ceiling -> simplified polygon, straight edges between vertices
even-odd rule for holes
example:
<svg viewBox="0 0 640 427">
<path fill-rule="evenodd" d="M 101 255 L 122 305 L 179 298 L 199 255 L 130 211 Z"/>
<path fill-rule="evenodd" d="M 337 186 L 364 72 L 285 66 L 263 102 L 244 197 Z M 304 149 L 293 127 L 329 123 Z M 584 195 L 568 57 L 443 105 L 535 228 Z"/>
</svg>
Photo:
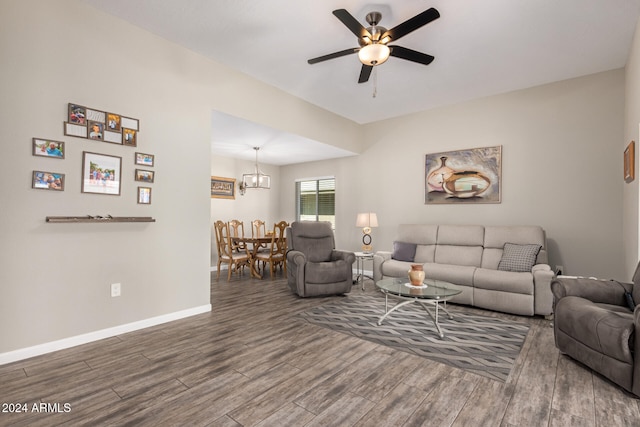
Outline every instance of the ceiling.
<svg viewBox="0 0 640 427">
<path fill-rule="evenodd" d="M 640 0 L 387 0 L 387 4 L 356 0 L 325 0 L 321 1 L 273 0 L 83 0 L 88 4 L 323 108 L 358 123 L 363 124 L 473 99 L 622 67 L 626 62 L 640 10 Z M 440 11 L 440 18 L 398 40 L 395 44 L 436 56 L 428 67 L 393 57 L 377 68 L 377 94 L 374 99 L 374 74 L 368 83 L 358 84 L 360 64 L 355 54 L 312 65 L 307 64 L 307 59 L 358 46 L 356 38 L 331 12 L 343 7 L 365 26 L 364 16 L 373 9 L 382 13 L 381 25 L 390 28 L 431 7 Z M 252 145 L 265 146 L 260 155 L 260 162 L 278 164 L 296 163 L 355 154 L 256 125 L 250 136 L 245 129 L 243 141 L 231 138 L 246 122 L 223 114 L 213 113 L 218 131 L 211 142 L 218 154 L 247 159 L 255 158 Z"/>
</svg>

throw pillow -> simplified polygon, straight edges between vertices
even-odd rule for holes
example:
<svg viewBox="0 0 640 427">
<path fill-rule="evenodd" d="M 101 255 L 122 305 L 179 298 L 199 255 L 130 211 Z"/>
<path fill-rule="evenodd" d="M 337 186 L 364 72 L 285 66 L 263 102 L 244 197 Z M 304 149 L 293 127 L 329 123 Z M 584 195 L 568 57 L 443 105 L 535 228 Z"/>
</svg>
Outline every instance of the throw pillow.
<svg viewBox="0 0 640 427">
<path fill-rule="evenodd" d="M 516 272 L 530 272 L 536 261 L 537 256 L 541 248 L 541 245 L 531 244 L 522 245 L 510 243 L 505 243 L 502 256 L 498 266 L 498 270 Z"/>
<path fill-rule="evenodd" d="M 415 257 L 416 247 L 417 245 L 412 243 L 400 242 L 395 241 L 393 244 L 393 248 L 392 259 L 402 261 L 413 262 Z"/>
</svg>

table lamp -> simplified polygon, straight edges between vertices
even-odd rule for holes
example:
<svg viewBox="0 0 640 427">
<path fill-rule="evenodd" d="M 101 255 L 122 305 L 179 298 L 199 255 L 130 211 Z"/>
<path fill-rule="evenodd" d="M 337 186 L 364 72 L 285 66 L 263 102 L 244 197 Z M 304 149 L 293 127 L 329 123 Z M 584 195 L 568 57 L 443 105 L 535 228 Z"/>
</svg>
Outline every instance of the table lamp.
<svg viewBox="0 0 640 427">
<path fill-rule="evenodd" d="M 371 241 L 372 243 L 371 232 L 371 227 L 378 227 L 377 217 L 375 213 L 367 212 L 369 213 L 359 213 L 357 216 L 356 227 L 362 227 L 363 235 L 362 243 L 363 242 L 362 248 L 363 252 L 368 253 L 372 253 L 372 248 Z"/>
</svg>

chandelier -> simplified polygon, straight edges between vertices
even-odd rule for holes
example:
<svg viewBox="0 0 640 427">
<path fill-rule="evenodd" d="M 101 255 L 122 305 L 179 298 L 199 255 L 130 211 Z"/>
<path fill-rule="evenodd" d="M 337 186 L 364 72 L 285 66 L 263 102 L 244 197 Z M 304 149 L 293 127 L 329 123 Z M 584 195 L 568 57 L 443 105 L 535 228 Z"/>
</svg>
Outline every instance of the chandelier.
<svg viewBox="0 0 640 427">
<path fill-rule="evenodd" d="M 248 174 L 243 174 L 242 181 L 239 186 L 241 195 L 244 195 L 246 190 L 252 188 L 270 189 L 271 181 L 271 177 L 265 174 L 259 169 L 258 160 L 258 152 L 261 147 L 253 147 L 256 153 L 255 168 L 254 173 Z"/>
</svg>

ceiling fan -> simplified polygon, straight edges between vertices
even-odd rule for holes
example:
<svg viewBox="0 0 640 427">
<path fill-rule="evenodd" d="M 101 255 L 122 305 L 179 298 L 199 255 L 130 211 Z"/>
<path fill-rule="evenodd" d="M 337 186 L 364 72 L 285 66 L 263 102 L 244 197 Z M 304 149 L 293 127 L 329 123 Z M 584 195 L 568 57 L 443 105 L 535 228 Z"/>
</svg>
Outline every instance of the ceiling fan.
<svg viewBox="0 0 640 427">
<path fill-rule="evenodd" d="M 362 65 L 358 83 L 363 83 L 368 81 L 374 66 L 381 65 L 391 56 L 426 65 L 430 64 L 434 60 L 433 56 L 400 46 L 389 44 L 440 17 L 439 12 L 434 8 L 429 8 L 423 12 L 388 30 L 378 24 L 382 17 L 380 12 L 370 12 L 365 18 L 370 27 L 365 28 L 345 9 L 334 10 L 333 14 L 353 33 L 357 36 L 360 47 L 347 49 L 318 57 L 309 59 L 307 63 L 312 64 L 352 54 L 357 52 Z"/>
</svg>

